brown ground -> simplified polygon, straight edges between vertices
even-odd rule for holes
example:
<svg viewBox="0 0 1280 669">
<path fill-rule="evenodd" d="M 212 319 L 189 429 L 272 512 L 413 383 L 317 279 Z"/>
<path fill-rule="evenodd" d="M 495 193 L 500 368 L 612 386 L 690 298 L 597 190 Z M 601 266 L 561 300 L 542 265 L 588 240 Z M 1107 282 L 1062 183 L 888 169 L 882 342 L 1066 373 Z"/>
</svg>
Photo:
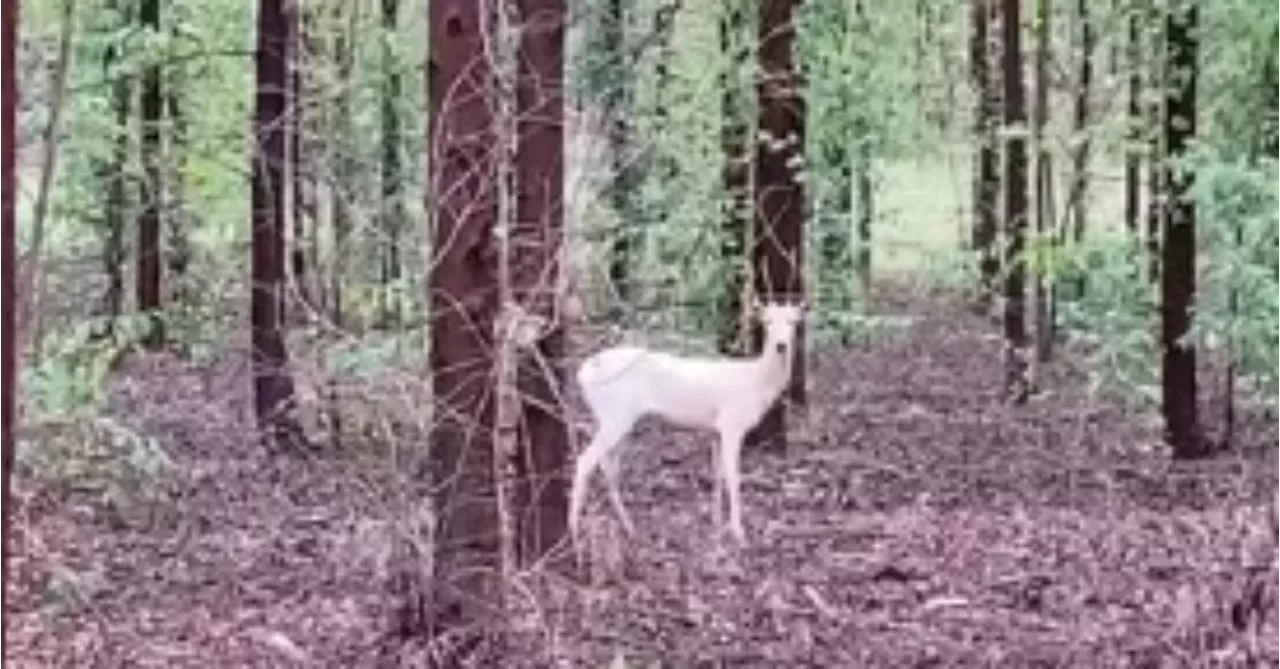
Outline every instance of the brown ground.
<svg viewBox="0 0 1280 669">
<path fill-rule="evenodd" d="M 921 318 L 906 328 L 843 350 L 820 350 L 811 357 L 811 415 L 793 427 L 792 451 L 786 458 L 749 451 L 743 464 L 749 546 L 737 549 L 710 524 L 709 436 L 642 425 L 624 461 L 625 495 L 640 532 L 623 541 L 598 489 L 592 499 L 587 572 L 575 582 L 531 574 L 516 583 L 538 592 L 532 649 L 507 666 L 603 667 L 622 656 L 629 667 L 1276 666 L 1277 652 L 1274 419 L 1248 417 L 1238 436 L 1239 452 L 1207 463 L 1170 463 L 1150 426 L 1085 396 L 1067 375 L 1053 382 L 1061 391 L 1015 411 L 1000 402 L 1000 343 L 990 327 L 938 301 L 880 307 Z M 20 479 L 5 605 L 6 667 L 370 666 L 390 620 L 386 572 L 397 488 L 377 457 L 272 456 L 246 436 L 248 384 L 241 361 L 200 369 L 169 360 L 133 360 L 116 380 L 112 400 L 119 422 L 158 435 L 171 463 L 151 497 L 107 504 L 101 491 L 64 490 Z"/>
</svg>

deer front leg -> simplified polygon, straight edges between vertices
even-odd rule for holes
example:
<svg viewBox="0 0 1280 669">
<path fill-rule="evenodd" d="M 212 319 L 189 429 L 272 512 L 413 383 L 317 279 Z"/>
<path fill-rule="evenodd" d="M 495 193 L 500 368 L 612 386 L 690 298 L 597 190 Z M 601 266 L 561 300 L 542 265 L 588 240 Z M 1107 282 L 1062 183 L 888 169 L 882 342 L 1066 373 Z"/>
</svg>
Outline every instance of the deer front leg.
<svg viewBox="0 0 1280 669">
<path fill-rule="evenodd" d="M 746 539 L 742 518 L 740 455 L 744 431 L 734 428 L 732 429 L 722 429 L 720 449 L 721 473 L 724 478 L 724 485 L 728 488 L 729 511 L 729 529 L 739 544 L 746 544 Z"/>
</svg>

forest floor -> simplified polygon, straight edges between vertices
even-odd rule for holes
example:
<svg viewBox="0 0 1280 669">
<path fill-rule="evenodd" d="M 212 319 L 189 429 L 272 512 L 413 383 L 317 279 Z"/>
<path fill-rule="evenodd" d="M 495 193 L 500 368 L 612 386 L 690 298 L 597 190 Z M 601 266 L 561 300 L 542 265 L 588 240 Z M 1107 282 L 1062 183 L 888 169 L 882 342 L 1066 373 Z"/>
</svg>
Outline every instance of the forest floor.
<svg viewBox="0 0 1280 669">
<path fill-rule="evenodd" d="M 626 667 L 1275 666 L 1277 660 L 1276 561 L 1276 425 L 1270 416 L 1244 416 L 1233 454 L 1198 463 L 1170 463 L 1152 424 L 1088 396 L 1082 375 L 1058 370 L 1049 393 L 1015 409 L 1000 400 L 1001 344 L 991 325 L 937 296 L 877 301 L 875 313 L 904 316 L 902 327 L 849 347 L 816 349 L 811 356 L 808 418 L 793 420 L 790 451 L 785 457 L 750 450 L 743 456 L 747 546 L 737 547 L 710 523 L 710 436 L 642 423 L 624 456 L 624 494 L 639 532 L 623 539 L 598 487 L 592 496 L 585 570 L 572 579 L 537 574 L 537 630 L 530 652 L 504 666 Z M 19 667 L 374 666 L 392 607 L 386 570 L 395 523 L 395 479 L 359 457 L 273 455 L 248 436 L 248 380 L 242 359 L 200 368 L 161 356 L 129 360 L 113 382 L 112 406 L 118 420 L 157 436 L 170 462 L 150 496 L 109 504 L 100 491 L 61 488 L 19 479 L 4 611 L 6 666 Z"/>
</svg>

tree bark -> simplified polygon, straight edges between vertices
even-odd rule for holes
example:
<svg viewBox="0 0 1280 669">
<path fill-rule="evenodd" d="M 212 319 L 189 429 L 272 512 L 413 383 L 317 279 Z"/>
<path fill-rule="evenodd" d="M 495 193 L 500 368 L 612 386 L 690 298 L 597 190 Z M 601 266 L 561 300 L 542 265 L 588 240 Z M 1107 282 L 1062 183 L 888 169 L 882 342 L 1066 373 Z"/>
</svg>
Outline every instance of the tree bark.
<svg viewBox="0 0 1280 669">
<path fill-rule="evenodd" d="M 405 211 L 402 189 L 403 176 L 402 172 L 400 116 L 398 106 L 402 91 L 402 85 L 398 59 L 391 45 L 396 38 L 398 30 L 398 0 L 381 0 L 383 37 L 385 41 L 383 55 L 384 78 L 381 105 L 382 140 L 381 163 L 382 201 L 381 219 L 382 249 L 380 260 L 380 279 L 382 286 L 381 321 L 384 327 L 397 327 L 401 320 L 400 301 L 394 286 L 402 277 L 401 256 L 401 236 L 404 225 Z"/>
<path fill-rule="evenodd" d="M 565 335 L 557 307 L 563 232 L 564 114 L 563 83 L 566 0 L 519 0 L 519 13 L 523 21 L 519 40 L 516 88 L 516 221 L 512 232 L 511 271 L 515 301 L 528 313 L 541 318 L 550 327 L 519 362 L 517 382 L 520 393 L 520 430 L 516 466 L 517 557 L 527 567 L 546 557 L 566 533 L 570 431 L 566 421 L 567 409 L 563 401 L 565 385 Z"/>
<path fill-rule="evenodd" d="M 1156 90 L 1156 94 L 1151 96 L 1147 111 L 1150 127 L 1156 130 L 1150 133 L 1148 165 L 1148 187 L 1146 244 L 1148 263 L 1147 277 L 1149 281 L 1158 284 L 1161 270 L 1161 238 L 1166 207 L 1164 178 L 1166 155 L 1163 133 L 1158 130 L 1163 127 L 1165 115 L 1165 89 L 1168 84 L 1166 69 L 1165 38 L 1160 13 L 1153 5 L 1148 5 L 1147 15 L 1152 26 L 1152 33 L 1149 46 L 1152 57 L 1147 72 L 1151 82 L 1149 87 Z"/>
<path fill-rule="evenodd" d="M 970 59 L 971 72 L 977 103 L 974 132 L 975 140 L 978 147 L 975 166 L 973 227 L 971 233 L 971 244 L 977 256 L 981 280 L 979 302 L 984 309 L 990 304 L 999 270 L 999 259 L 996 252 L 999 185 L 997 172 L 998 158 L 996 150 L 996 96 L 991 74 L 990 35 L 992 16 L 991 6 L 995 0 L 972 0 L 971 10 Z"/>
<path fill-rule="evenodd" d="M 721 176 L 724 200 L 721 215 L 722 232 L 720 253 L 721 261 L 727 272 L 725 284 L 718 347 L 725 355 L 741 353 L 745 347 L 743 327 L 744 318 L 742 298 L 748 271 L 746 254 L 750 203 L 750 158 L 748 154 L 749 121 L 747 115 L 750 102 L 742 78 L 745 53 L 743 48 L 747 18 L 744 0 L 724 0 L 719 24 L 721 53 L 726 62 L 722 75 Z"/>
<path fill-rule="evenodd" d="M 1142 73 L 1140 8 L 1146 0 L 1130 0 L 1127 4 L 1127 41 L 1126 45 L 1127 75 L 1127 118 L 1124 185 L 1125 195 L 1124 217 L 1126 228 L 1135 241 L 1141 237 L 1139 228 L 1141 179 L 1141 156 L 1139 145 L 1142 135 L 1142 110 L 1141 105 L 1142 83 Z"/>
<path fill-rule="evenodd" d="M 1025 403 L 1029 394 L 1027 371 L 1027 338 L 1025 318 L 1025 260 L 1023 256 L 1027 222 L 1027 162 L 1026 141 L 1023 134 L 1014 130 L 1026 125 L 1025 96 L 1022 70 L 1020 0 L 1003 0 L 1003 13 L 1001 17 L 1002 42 L 1004 123 L 1007 137 L 1004 180 L 1005 232 L 1004 328 L 1006 343 L 1006 396 L 1015 404 Z"/>
<path fill-rule="evenodd" d="M 281 311 L 285 261 L 283 169 L 285 146 L 284 115 L 286 111 L 286 73 L 285 50 L 288 28 L 282 9 L 283 0 L 260 0 L 258 22 L 254 129 L 257 149 L 251 159 L 252 188 L 251 199 L 251 334 L 255 406 L 257 424 L 265 439 L 278 446 L 293 446 L 303 441 L 303 434 L 295 416 L 294 385 L 288 369 L 288 356 L 283 332 Z"/>
<path fill-rule="evenodd" d="M 803 83 L 793 59 L 795 32 L 794 17 L 799 0 L 780 0 L 760 4 L 757 96 L 759 127 L 755 156 L 756 199 L 753 242 L 754 292 L 762 300 L 795 300 L 803 296 L 803 231 L 805 197 L 802 179 L 805 121 Z M 786 451 L 785 415 L 781 400 L 768 411 L 748 440 L 778 453 Z M 796 363 L 786 396 L 794 405 L 803 406 L 805 402 L 804 331 L 801 327 L 795 348 Z M 757 327 L 753 349 L 758 350 L 763 340 Z"/>
<path fill-rule="evenodd" d="M 857 248 L 855 259 L 855 269 L 864 294 L 870 291 L 872 279 L 872 220 L 874 216 L 874 189 L 871 160 L 870 125 L 865 111 L 859 110 L 857 114 L 858 124 L 855 175 L 857 194 L 857 212 L 856 216 Z M 858 38 L 869 42 L 872 38 L 864 1 L 855 0 L 854 12 L 858 21 Z M 931 22 L 927 7 L 921 5 L 922 17 L 927 39 Z M 940 132 L 943 128 L 943 122 L 939 120 L 936 124 Z"/>
<path fill-rule="evenodd" d="M 1072 183 L 1068 205 L 1072 220 L 1071 241 L 1078 253 L 1083 242 L 1087 227 L 1088 192 L 1090 183 L 1088 175 L 1091 144 L 1089 134 L 1089 111 L 1093 73 L 1094 38 L 1092 21 L 1089 11 L 1089 0 L 1076 0 L 1074 20 L 1079 38 L 1078 62 L 1078 72 L 1073 103 L 1073 137 L 1075 149 L 1073 154 Z M 1073 282 L 1073 297 L 1078 300 L 1084 296 L 1086 284 L 1085 272 L 1080 272 Z"/>
<path fill-rule="evenodd" d="M 4 333 L 0 358 L 0 376 L 2 380 L 3 422 L 0 446 L 2 457 L 0 472 L 3 488 L 0 500 L 3 504 L 0 573 L 8 574 L 11 518 L 10 487 L 16 445 L 13 433 L 17 394 L 15 316 L 16 281 L 15 224 L 17 189 L 15 170 L 17 148 L 16 113 L 18 105 L 17 70 L 17 43 L 19 39 L 19 0 L 10 0 L 0 4 L 0 26 L 3 54 L 0 76 L 0 180 L 2 184 L 2 203 L 0 207 L 0 265 L 3 269 L 3 276 L 0 280 L 0 299 L 7 308 L 0 309 L 0 328 Z"/>
<path fill-rule="evenodd" d="M 141 108 L 141 139 L 140 150 L 144 174 L 140 195 L 141 205 L 138 222 L 136 296 L 138 310 L 148 318 L 148 327 L 141 344 L 152 350 L 161 347 L 165 339 L 162 305 L 162 261 L 161 236 L 164 186 L 162 148 L 163 95 L 161 65 L 153 59 L 144 69 L 142 77 Z M 140 18 L 144 28 L 157 35 L 160 30 L 160 0 L 142 0 Z"/>
<path fill-rule="evenodd" d="M 104 76 L 111 78 L 111 104 L 114 121 L 111 156 L 103 165 L 100 177 L 105 195 L 103 206 L 103 221 L 104 233 L 102 262 L 107 281 L 101 308 L 105 319 L 101 328 L 93 336 L 101 338 L 114 337 L 116 321 L 122 313 L 124 293 L 124 264 L 126 260 L 125 236 L 125 220 L 128 204 L 125 173 L 129 158 L 128 124 L 131 111 L 131 77 L 112 72 L 121 60 L 119 40 L 113 39 L 106 47 L 103 62 Z M 119 3 L 113 2 L 107 6 L 115 12 L 122 24 L 127 25 L 129 20 Z"/>
<path fill-rule="evenodd" d="M 437 240 L 429 263 L 430 357 L 432 393 L 437 400 L 430 432 L 430 471 L 436 516 L 434 574 L 424 575 L 429 585 L 406 588 L 407 603 L 400 610 L 401 632 L 439 638 L 446 634 L 461 636 L 462 642 L 446 641 L 455 651 L 441 661 L 443 666 L 460 666 L 464 657 L 475 666 L 487 666 L 484 657 L 501 644 L 494 618 L 503 609 L 500 584 L 502 560 L 493 435 L 495 386 L 494 323 L 498 308 L 497 251 L 493 232 L 497 219 L 497 159 L 501 155 L 493 112 L 486 96 L 493 86 L 492 66 L 484 45 L 489 37 L 482 30 L 481 4 L 470 0 L 435 0 L 429 4 L 428 121 L 430 183 L 429 202 L 434 211 L 432 240 Z"/>
<path fill-rule="evenodd" d="M 289 25 L 288 115 L 289 134 L 287 140 L 288 159 L 289 201 L 291 232 L 289 252 L 292 293 L 295 300 L 294 311 L 303 321 L 312 318 L 319 305 L 311 274 L 314 269 L 316 219 L 314 198 L 316 191 L 312 164 L 310 160 L 312 152 L 308 150 L 305 78 L 309 60 L 307 50 L 307 9 L 299 3 L 291 3 L 288 15 Z M 307 224 L 309 220 L 312 224 L 309 232 Z"/>
<path fill-rule="evenodd" d="M 599 56 L 607 62 L 605 70 L 608 74 L 603 80 L 603 116 L 607 124 L 609 150 L 612 163 L 613 183 L 609 191 L 611 203 L 618 223 L 610 242 L 608 271 L 610 283 L 620 306 L 628 305 L 634 297 L 634 288 L 631 274 L 636 236 L 631 200 L 636 181 L 631 152 L 631 130 L 627 115 L 630 102 L 630 89 L 628 77 L 624 75 L 623 56 L 626 50 L 625 29 L 626 18 L 623 0 L 609 0 L 601 18 L 601 41 L 605 51 Z"/>
<path fill-rule="evenodd" d="M 169 198 L 169 210 L 166 218 L 169 234 L 169 246 L 166 258 L 168 274 L 169 300 L 172 304 L 181 305 L 188 301 L 190 294 L 187 272 L 191 261 L 190 229 L 195 222 L 186 205 L 185 182 L 183 165 L 188 147 L 188 123 L 181 99 L 182 93 L 179 67 L 171 65 L 174 73 L 168 80 L 165 92 L 169 116 L 168 175 L 167 182 Z"/>
<path fill-rule="evenodd" d="M 1056 246 L 1052 209 L 1052 159 L 1044 139 L 1044 130 L 1048 122 L 1048 99 L 1049 93 L 1048 60 L 1051 47 L 1052 0 L 1038 0 L 1035 30 L 1036 41 L 1034 66 L 1036 83 L 1032 127 L 1032 140 L 1035 159 L 1034 199 L 1035 203 L 1035 235 L 1038 261 L 1033 284 L 1033 296 L 1036 330 L 1036 359 L 1043 363 L 1051 358 L 1055 334 L 1054 309 L 1051 303 L 1054 298 L 1052 281 L 1047 261 L 1050 250 Z"/>
<path fill-rule="evenodd" d="M 1164 180 L 1169 189 L 1164 224 L 1163 270 L 1161 278 L 1162 406 L 1165 422 L 1165 438 L 1177 459 L 1206 457 L 1212 453 L 1211 443 L 1201 432 L 1197 407 L 1196 348 L 1186 337 L 1190 328 L 1196 289 L 1196 211 L 1192 193 L 1195 175 L 1191 168 L 1179 163 L 1186 158 L 1197 133 L 1196 117 L 1198 65 L 1198 7 L 1195 0 L 1183 0 L 1168 9 L 1165 22 L 1170 82 L 1167 91 L 1164 122 L 1165 143 L 1171 159 L 1164 166 Z"/>
</svg>

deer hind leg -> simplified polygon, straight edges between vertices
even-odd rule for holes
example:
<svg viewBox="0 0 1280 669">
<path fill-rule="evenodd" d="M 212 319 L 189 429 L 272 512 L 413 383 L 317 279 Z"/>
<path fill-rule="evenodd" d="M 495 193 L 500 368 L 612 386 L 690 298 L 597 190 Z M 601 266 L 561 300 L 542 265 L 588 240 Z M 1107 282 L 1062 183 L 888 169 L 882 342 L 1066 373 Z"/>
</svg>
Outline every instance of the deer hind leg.
<svg viewBox="0 0 1280 669">
<path fill-rule="evenodd" d="M 618 444 L 630 429 L 630 424 L 602 422 L 591 442 L 576 460 L 574 477 L 571 489 L 568 524 L 571 537 L 577 538 L 582 514 L 592 474 L 596 468 L 603 465 L 607 468 L 605 461 L 614 456 L 611 452 Z M 614 489 L 611 483 L 610 488 Z"/>
</svg>

